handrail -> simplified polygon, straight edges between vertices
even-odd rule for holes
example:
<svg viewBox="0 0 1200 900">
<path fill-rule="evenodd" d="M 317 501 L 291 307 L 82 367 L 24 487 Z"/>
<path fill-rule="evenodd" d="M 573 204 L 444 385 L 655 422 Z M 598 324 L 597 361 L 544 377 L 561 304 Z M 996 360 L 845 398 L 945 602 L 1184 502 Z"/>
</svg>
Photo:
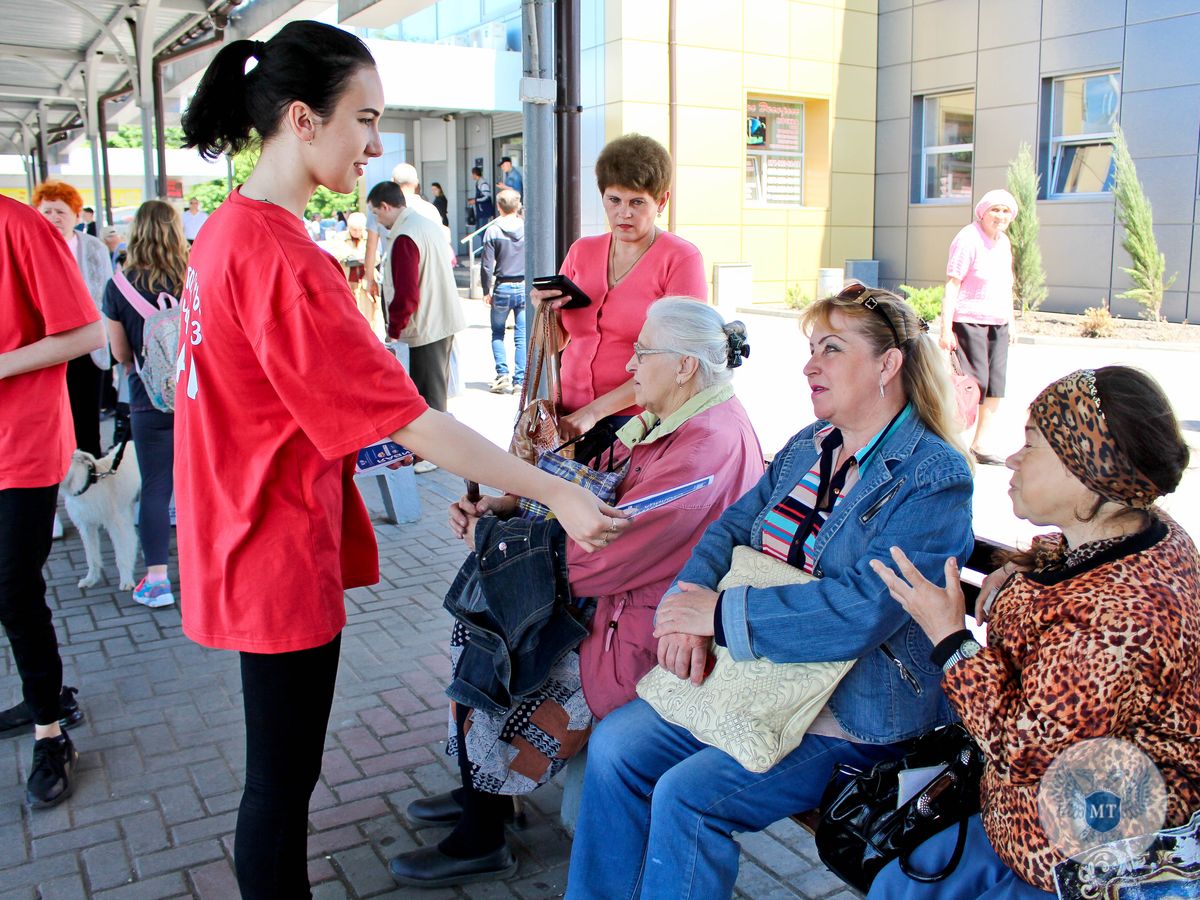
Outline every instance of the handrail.
<svg viewBox="0 0 1200 900">
<path fill-rule="evenodd" d="M 460 239 L 460 244 L 468 243 L 473 237 L 486 229 L 491 223 L 490 221 L 479 228 Z"/>
</svg>

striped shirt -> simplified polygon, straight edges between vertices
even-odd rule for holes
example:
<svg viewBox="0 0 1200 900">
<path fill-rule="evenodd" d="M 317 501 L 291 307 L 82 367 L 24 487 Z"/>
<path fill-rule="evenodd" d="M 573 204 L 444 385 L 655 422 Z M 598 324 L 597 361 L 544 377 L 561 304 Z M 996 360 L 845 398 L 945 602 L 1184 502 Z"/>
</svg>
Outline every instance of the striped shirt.
<svg viewBox="0 0 1200 900">
<path fill-rule="evenodd" d="M 912 405 L 906 405 L 896 417 L 839 467 L 835 474 L 832 470 L 833 457 L 842 443 L 841 431 L 831 425 L 818 431 L 814 437 L 814 444 L 820 455 L 790 493 L 767 514 L 763 523 L 762 548 L 764 553 L 811 573 L 816 563 L 814 552 L 817 538 L 827 518 L 855 484 L 859 473 L 874 452 L 886 439 L 912 412 Z M 825 501 L 817 508 L 818 499 L 823 496 Z"/>
</svg>

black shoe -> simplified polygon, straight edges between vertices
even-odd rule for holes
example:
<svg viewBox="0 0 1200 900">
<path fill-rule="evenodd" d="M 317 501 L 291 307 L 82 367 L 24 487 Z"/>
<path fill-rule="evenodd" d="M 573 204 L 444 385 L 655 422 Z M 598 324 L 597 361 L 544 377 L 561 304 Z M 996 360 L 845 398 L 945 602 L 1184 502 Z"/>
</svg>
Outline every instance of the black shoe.
<svg viewBox="0 0 1200 900">
<path fill-rule="evenodd" d="M 1005 466 L 1006 462 L 1004 458 L 984 453 L 980 453 L 972 448 L 971 453 L 977 463 L 981 465 Z"/>
<path fill-rule="evenodd" d="M 27 785 L 27 802 L 35 809 L 48 808 L 56 805 L 71 795 L 73 789 L 72 772 L 79 755 L 65 731 L 61 736 L 45 738 L 35 741 L 32 766 Z"/>
<path fill-rule="evenodd" d="M 32 730 L 33 716 L 27 704 L 23 701 L 14 706 L 0 712 L 0 736 L 19 733 L 27 733 Z M 78 689 L 64 685 L 60 698 L 60 726 L 66 728 L 76 725 L 83 721 L 84 715 L 75 698 Z"/>
<path fill-rule="evenodd" d="M 389 860 L 388 868 L 395 881 L 401 885 L 425 888 L 442 887 L 498 879 L 505 879 L 516 873 L 518 864 L 507 845 L 481 856 L 467 859 L 458 859 L 446 855 L 435 844 L 401 854 Z"/>
<path fill-rule="evenodd" d="M 454 791 L 451 791 L 425 798 L 420 798 L 411 802 L 406 809 L 405 816 L 410 823 L 419 827 L 452 827 L 458 824 L 464 810 Z M 505 816 L 505 823 L 521 829 L 527 826 L 527 820 L 524 812 L 517 814 L 514 806 Z"/>
<path fill-rule="evenodd" d="M 463 814 L 463 807 L 452 791 L 433 796 L 414 800 L 407 806 L 405 814 L 410 823 L 420 826 L 455 826 Z"/>
</svg>

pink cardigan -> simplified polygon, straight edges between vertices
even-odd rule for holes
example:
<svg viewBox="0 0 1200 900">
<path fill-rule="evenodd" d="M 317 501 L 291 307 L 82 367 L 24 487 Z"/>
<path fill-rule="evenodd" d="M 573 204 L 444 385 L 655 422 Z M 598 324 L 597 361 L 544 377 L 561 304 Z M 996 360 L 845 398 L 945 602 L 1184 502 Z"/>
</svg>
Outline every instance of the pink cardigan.
<svg viewBox="0 0 1200 900">
<path fill-rule="evenodd" d="M 760 479 L 764 471 L 762 451 L 747 414 L 736 396 L 689 417 L 670 434 L 652 443 L 632 448 L 628 472 L 618 489 L 618 501 L 629 500 L 713 474 L 713 484 L 674 503 L 637 515 L 620 540 L 596 553 L 586 554 L 573 542 L 568 542 L 568 570 L 573 595 L 598 598 L 590 634 L 580 647 L 582 685 L 589 707 L 598 718 L 634 698 L 636 682 L 656 664 L 657 641 L 652 637 L 654 615 L 661 598 L 683 566 L 705 529 Z"/>
<path fill-rule="evenodd" d="M 687 296 L 706 302 L 708 295 L 702 256 L 695 246 L 670 232 L 661 232 L 643 257 L 614 289 L 608 290 L 608 256 L 612 235 L 582 237 L 571 246 L 560 270 L 585 291 L 592 301 L 591 306 L 560 312 L 563 329 L 570 340 L 561 357 L 561 375 L 564 412 L 571 413 L 626 382 L 629 376 L 625 368 L 651 302 L 666 296 Z M 636 405 L 620 412 L 627 416 L 638 411 Z"/>
</svg>

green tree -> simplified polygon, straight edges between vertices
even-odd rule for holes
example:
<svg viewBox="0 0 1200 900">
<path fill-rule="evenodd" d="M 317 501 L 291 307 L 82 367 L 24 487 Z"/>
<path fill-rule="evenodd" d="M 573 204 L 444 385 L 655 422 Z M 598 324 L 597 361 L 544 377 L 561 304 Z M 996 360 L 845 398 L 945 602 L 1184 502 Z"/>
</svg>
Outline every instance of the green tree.
<svg viewBox="0 0 1200 900">
<path fill-rule="evenodd" d="M 333 218 L 338 211 L 351 212 L 359 208 L 358 192 L 341 194 L 319 185 L 305 210 L 305 219 L 317 212 L 323 218 Z M 188 201 L 194 197 L 200 200 L 201 208 L 208 212 L 215 210 L 229 193 L 227 179 L 222 178 L 197 185 L 185 194 Z M 259 159 L 261 149 L 252 145 L 233 158 L 233 181 L 235 187 L 245 182 Z"/>
<path fill-rule="evenodd" d="M 1161 321 L 1164 292 L 1176 281 L 1177 273 L 1164 282 L 1165 256 L 1159 250 L 1153 231 L 1152 208 L 1139 180 L 1122 129 L 1117 126 L 1113 150 L 1115 170 L 1114 194 L 1117 219 L 1126 231 L 1121 245 L 1131 258 L 1131 267 L 1121 267 L 1132 279 L 1134 287 L 1118 296 L 1123 299 L 1134 299 L 1143 307 L 1142 316 L 1152 321 Z"/>
<path fill-rule="evenodd" d="M 1036 171 L 1030 146 L 1022 141 L 1015 159 L 1010 162 L 1007 174 L 1007 188 L 1017 202 L 1018 214 L 1010 225 L 1007 232 L 1012 247 L 1014 274 L 1014 292 L 1019 301 L 1022 315 L 1038 308 L 1047 296 L 1046 281 L 1038 240 L 1039 224 L 1036 204 L 1039 188 L 1039 176 Z"/>
<path fill-rule="evenodd" d="M 143 145 L 141 125 L 126 124 L 119 126 L 115 134 L 109 134 L 107 141 L 107 147 L 120 149 L 127 148 L 139 148 Z M 164 135 L 165 146 L 170 149 L 177 149 L 182 148 L 185 140 L 182 129 L 178 127 L 166 127 Z"/>
</svg>

